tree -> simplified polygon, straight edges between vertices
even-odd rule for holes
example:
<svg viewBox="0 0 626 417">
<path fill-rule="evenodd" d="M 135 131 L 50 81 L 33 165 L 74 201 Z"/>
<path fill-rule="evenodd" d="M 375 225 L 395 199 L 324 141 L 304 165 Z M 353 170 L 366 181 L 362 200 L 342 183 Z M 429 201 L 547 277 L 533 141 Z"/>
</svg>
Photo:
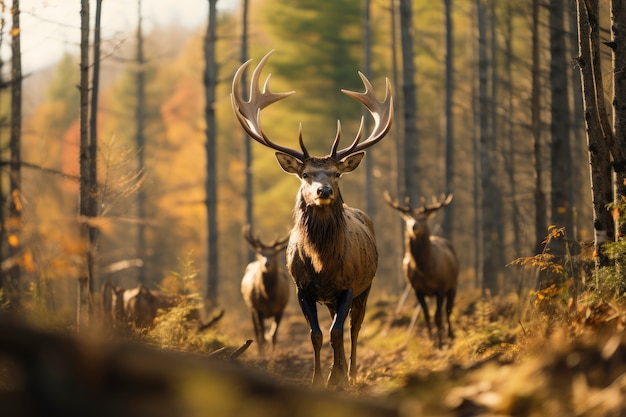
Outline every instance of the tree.
<svg viewBox="0 0 626 417">
<path fill-rule="evenodd" d="M 22 80 L 20 34 L 20 5 L 19 0 L 12 0 L 12 27 L 11 31 L 12 41 L 11 46 L 12 50 L 11 87 L 11 112 L 10 153 L 10 179 L 9 214 L 7 231 L 8 247 L 8 256 L 11 261 L 8 273 L 8 285 L 4 285 L 10 304 L 10 308 L 15 311 L 20 308 L 20 264 L 18 260 L 22 246 L 20 240 L 22 225 L 21 214 L 22 210 L 21 181 L 21 130 L 22 116 L 21 112 L 22 102 Z"/>
<path fill-rule="evenodd" d="M 451 193 L 454 187 L 453 183 L 454 179 L 454 117 L 453 108 L 454 86 L 454 28 L 452 16 L 453 0 L 444 0 L 445 26 L 445 100 L 444 108 L 445 120 L 445 185 L 447 193 Z M 454 216 L 454 204 L 447 209 L 443 226 L 443 234 L 446 238 L 450 239 L 452 235 L 453 222 Z"/>
<path fill-rule="evenodd" d="M 404 110 L 403 118 L 404 122 L 404 186 L 405 194 L 410 197 L 412 201 L 419 201 L 420 194 L 420 190 L 418 181 L 419 177 L 419 169 L 418 162 L 419 158 L 417 118 L 417 102 L 416 85 L 414 77 L 416 71 L 414 61 L 412 28 L 413 22 L 412 6 L 410 0 L 400 0 L 400 21 L 402 68 L 402 87 Z"/>
<path fill-rule="evenodd" d="M 141 7 L 142 1 L 138 0 L 138 16 L 136 62 L 137 66 L 136 80 L 137 88 L 136 95 L 137 101 L 135 113 L 136 123 L 137 168 L 141 176 L 145 171 L 145 157 L 146 153 L 145 146 L 144 128 L 145 114 L 145 62 L 143 46 L 142 15 Z M 138 270 L 138 280 L 141 284 L 146 282 L 146 268 L 145 266 L 148 255 L 146 244 L 146 233 L 145 228 L 146 214 L 145 210 L 146 198 L 145 188 L 142 185 L 137 191 L 137 216 L 138 220 L 137 233 L 137 258 L 143 260 L 143 264 Z"/>
<path fill-rule="evenodd" d="M 88 324 L 89 280 L 89 265 L 91 261 L 89 242 L 89 225 L 88 220 L 89 214 L 90 173 L 88 120 L 89 108 L 89 33 L 90 29 L 89 22 L 89 0 L 81 0 L 81 7 L 80 14 L 81 18 L 80 63 L 80 108 L 79 112 L 80 120 L 80 195 L 79 220 L 81 240 L 85 243 L 85 258 L 79 272 L 78 283 L 78 314 L 77 327 L 79 332 Z"/>
<path fill-rule="evenodd" d="M 568 77 L 563 75 L 568 74 L 566 52 L 564 22 L 564 5 L 563 0 L 550 0 L 549 5 L 550 70 L 551 118 L 550 128 L 551 144 L 551 222 L 558 227 L 565 227 L 566 232 L 573 233 L 573 189 L 571 180 L 572 176 L 570 132 L 570 123 Z M 555 242 L 552 248 L 556 255 L 565 255 L 564 242 Z"/>
<path fill-rule="evenodd" d="M 252 154 L 251 139 L 248 135 L 244 133 L 245 173 L 245 191 L 244 195 L 245 205 L 245 221 L 254 231 L 254 222 L 253 207 L 254 197 L 252 171 Z M 248 24 L 249 0 L 242 0 L 241 6 L 242 18 L 241 50 L 240 55 L 240 63 L 242 64 L 248 60 Z M 242 91 L 246 91 L 247 81 L 247 67 L 242 74 L 241 81 L 241 87 Z M 255 257 L 255 253 L 249 248 L 247 244 L 241 243 L 246 246 L 247 258 L 248 263 L 253 261 Z"/>
<path fill-rule="evenodd" d="M 209 10 L 208 23 L 204 46 L 205 64 L 204 80 L 205 94 L 206 146 L 207 167 L 206 190 L 207 225 L 208 229 L 208 264 L 207 287 L 207 299 L 214 304 L 217 300 L 218 292 L 218 258 L 217 207 L 217 194 L 216 189 L 217 185 L 216 148 L 216 137 L 217 131 L 216 127 L 215 106 L 216 88 L 218 80 L 218 71 L 215 53 L 217 18 L 216 4 L 218 0 L 209 0 Z"/>
</svg>

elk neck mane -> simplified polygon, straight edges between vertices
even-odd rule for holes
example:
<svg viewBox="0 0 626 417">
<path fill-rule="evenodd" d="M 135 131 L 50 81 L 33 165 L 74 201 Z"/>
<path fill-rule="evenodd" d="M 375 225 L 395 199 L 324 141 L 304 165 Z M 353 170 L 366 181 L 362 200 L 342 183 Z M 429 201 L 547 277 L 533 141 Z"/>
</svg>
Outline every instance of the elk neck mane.
<svg viewBox="0 0 626 417">
<path fill-rule="evenodd" d="M 406 231 L 405 239 L 409 241 L 410 245 L 411 253 L 415 260 L 417 268 L 423 273 L 427 273 L 430 266 L 430 261 L 432 257 L 432 250 L 429 233 L 424 226 L 420 226 L 417 230 L 413 230 L 412 232 Z"/>
<path fill-rule="evenodd" d="M 303 245 L 307 252 L 318 254 L 325 259 L 333 259 L 343 249 L 346 226 L 345 210 L 341 194 L 331 205 L 324 207 L 319 207 L 308 205 L 307 204 L 299 191 L 294 211 L 295 226 L 298 230 Z M 328 258 L 324 254 L 330 255 Z"/>
</svg>

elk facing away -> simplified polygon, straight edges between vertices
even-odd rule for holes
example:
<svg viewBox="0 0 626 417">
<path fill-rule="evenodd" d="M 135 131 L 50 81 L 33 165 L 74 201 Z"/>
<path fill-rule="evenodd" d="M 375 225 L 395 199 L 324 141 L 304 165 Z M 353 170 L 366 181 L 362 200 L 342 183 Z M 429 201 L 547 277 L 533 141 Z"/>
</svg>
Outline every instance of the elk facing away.
<svg viewBox="0 0 626 417">
<path fill-rule="evenodd" d="M 286 247 L 289 235 L 280 240 L 276 240 L 271 244 L 267 245 L 261 242 L 258 237 L 253 237 L 249 224 L 244 230 L 244 237 L 256 254 L 256 260 L 248 264 L 241 283 L 241 292 L 245 302 L 251 313 L 260 356 L 264 356 L 265 341 L 266 343 L 264 320 L 273 317 L 274 321 L 269 333 L 273 351 L 276 345 L 277 331 L 285 308 L 289 299 L 290 287 L 289 278 L 284 270 L 280 268 L 279 255 Z"/>
<path fill-rule="evenodd" d="M 452 194 L 442 197 L 440 201 L 435 201 L 430 205 L 425 204 L 418 208 L 411 208 L 408 198 L 405 199 L 405 204 L 401 205 L 397 202 L 393 201 L 386 191 L 385 198 L 388 204 L 398 212 L 405 222 L 404 242 L 405 246 L 405 252 L 403 262 L 403 271 L 405 279 L 412 287 L 422 308 L 429 333 L 432 339 L 430 317 L 425 297 L 436 297 L 435 323 L 438 329 L 438 347 L 442 346 L 443 329 L 442 316 L 442 307 L 445 299 L 446 303 L 446 316 L 448 327 L 448 335 L 451 340 L 454 336 L 450 322 L 450 316 L 454 303 L 457 287 L 459 265 L 456 254 L 450 242 L 444 238 L 431 235 L 429 231 L 427 222 L 430 216 L 441 208 L 449 205 L 453 198 Z"/>
<path fill-rule="evenodd" d="M 363 74 L 359 74 L 365 86 L 365 93 L 341 91 L 363 104 L 374 118 L 375 125 L 369 137 L 361 142 L 363 119 L 356 137 L 350 146 L 338 151 L 341 128 L 339 123 L 330 154 L 324 157 L 310 156 L 303 142 L 301 128 L 299 136 L 300 151 L 279 145 L 271 141 L 261 129 L 260 110 L 294 92 L 274 93 L 270 91 L 268 77 L 261 92 L 259 88 L 259 76 L 270 52 L 260 61 L 251 78 L 249 101 L 244 101 L 239 90 L 242 73 L 251 61 L 244 63 L 234 75 L 231 98 L 233 110 L 244 130 L 256 141 L 277 151 L 275 155 L 283 170 L 298 177 L 301 182 L 294 209 L 294 223 L 287 250 L 287 268 L 296 285 L 298 301 L 309 326 L 314 355 L 313 385 L 323 384 L 320 365 L 320 352 L 323 342 L 323 335 L 318 322 L 317 303 L 326 305 L 333 319 L 330 331 L 330 342 L 334 355 L 332 368 L 327 382 L 329 386 L 344 385 L 348 380 L 348 374 L 353 381 L 356 376 L 356 354 L 358 334 L 363 320 L 368 296 L 377 267 L 378 258 L 373 225 L 370 219 L 361 211 L 344 204 L 339 188 L 339 177 L 357 168 L 365 154 L 364 150 L 381 140 L 389 131 L 393 116 L 392 98 L 389 92 L 390 84 L 387 79 L 385 100 L 381 102 L 376 99 L 371 84 Z M 351 325 L 351 355 L 348 369 L 343 343 L 344 323 L 349 314 Z"/>
</svg>

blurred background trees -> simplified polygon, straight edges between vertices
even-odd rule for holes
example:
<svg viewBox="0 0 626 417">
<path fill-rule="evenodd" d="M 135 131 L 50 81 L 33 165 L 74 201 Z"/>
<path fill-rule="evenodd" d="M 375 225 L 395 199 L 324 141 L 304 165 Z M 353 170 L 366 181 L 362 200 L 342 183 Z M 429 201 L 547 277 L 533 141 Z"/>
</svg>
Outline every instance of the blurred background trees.
<svg viewBox="0 0 626 417">
<path fill-rule="evenodd" d="M 366 185 L 364 168 L 345 177 L 342 188 L 347 204 L 365 209 L 371 196 L 381 262 L 372 297 L 397 296 L 404 286 L 401 275 L 402 238 L 399 221 L 381 199 L 384 191 L 416 201 L 446 192 L 454 192 L 453 213 L 445 230 L 460 256 L 462 289 L 477 289 L 496 294 L 535 285 L 534 278 L 506 265 L 515 258 L 535 255 L 550 224 L 566 228 L 570 242 L 592 241 L 594 231 L 588 162 L 577 68 L 573 64 L 578 49 L 576 4 L 562 0 L 509 2 L 503 0 L 451 1 L 370 1 L 371 81 L 382 95 L 385 76 L 393 82 L 397 116 L 390 135 L 370 150 L 371 180 Z M 255 232 L 270 239 L 288 232 L 298 182 L 280 170 L 271 151 L 252 143 L 247 171 L 246 143 L 232 114 L 229 97 L 233 73 L 246 55 L 241 52 L 243 12 L 236 10 L 217 13 L 214 43 L 217 74 L 213 103 L 208 103 L 204 84 L 206 27 L 190 29 L 178 24 L 142 31 L 130 26 L 123 43 L 102 42 L 99 99 L 97 110 L 99 216 L 92 221 L 98 232 L 93 289 L 111 277 L 128 288 L 140 281 L 163 286 L 185 257 L 192 256 L 206 284 L 209 273 L 206 174 L 214 176 L 218 266 L 216 281 L 217 304 L 242 306 L 238 286 L 249 256 L 240 232 L 251 214 Z M 299 122 L 308 148 L 314 155 L 327 155 L 340 118 L 345 143 L 355 137 L 362 111 L 358 104 L 341 93 L 340 89 L 362 89 L 357 72 L 364 64 L 362 0 L 313 1 L 251 0 L 241 5 L 249 8 L 247 56 L 257 60 L 271 49 L 277 49 L 266 67 L 274 91 L 297 91 L 292 97 L 264 111 L 264 130 L 279 143 L 296 147 Z M 24 103 L 21 161 L 40 168 L 22 170 L 23 216 L 20 261 L 24 291 L 34 282 L 52 308 L 65 313 L 75 308 L 75 277 L 85 250 L 78 237 L 78 55 L 68 52 L 54 65 L 24 78 Z M 8 106 L 3 105 L 0 137 L 3 165 L 3 201 L 9 202 Z M 215 152 L 207 170 L 207 105 L 215 113 Z M 249 171 L 254 202 L 246 210 L 246 176 Z M 601 19 L 602 41 L 610 41 L 608 18 Z M 611 50 L 603 45 L 602 64 L 611 67 Z M 436 217 L 433 233 L 443 233 L 444 217 Z M 608 16 L 609 1 L 600 1 L 600 15 Z M 10 89 L 2 90 L 2 104 L 10 100 Z M 410 4 L 410 22 L 402 11 Z M 136 141 L 140 125 L 142 142 Z"/>
</svg>

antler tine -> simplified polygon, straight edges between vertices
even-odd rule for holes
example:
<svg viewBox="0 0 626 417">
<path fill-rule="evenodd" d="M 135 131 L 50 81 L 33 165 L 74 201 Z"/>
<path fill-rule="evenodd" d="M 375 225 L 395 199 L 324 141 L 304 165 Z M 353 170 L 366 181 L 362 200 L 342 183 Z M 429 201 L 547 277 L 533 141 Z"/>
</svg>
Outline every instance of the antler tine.
<svg viewBox="0 0 626 417">
<path fill-rule="evenodd" d="M 388 78 L 386 78 L 386 88 L 385 97 L 382 102 L 377 99 L 372 85 L 365 75 L 359 71 L 358 73 L 365 87 L 365 92 L 361 93 L 343 89 L 341 91 L 345 94 L 353 98 L 361 103 L 368 109 L 374 120 L 375 124 L 371 133 L 367 139 L 360 143 L 364 120 L 363 116 L 356 138 L 350 146 L 339 151 L 331 155 L 339 160 L 351 154 L 367 148 L 373 145 L 382 139 L 388 132 L 391 127 L 393 119 L 393 99 L 391 95 L 391 84 Z M 337 137 L 339 137 L 339 130 Z"/>
<path fill-rule="evenodd" d="M 245 239 L 252 247 L 257 248 L 261 245 L 261 243 L 258 237 L 253 236 L 252 231 L 251 225 L 250 224 L 246 224 L 243 229 L 243 235 Z"/>
<path fill-rule="evenodd" d="M 435 196 L 432 196 L 432 204 L 428 205 L 424 204 L 422 209 L 420 209 L 422 212 L 429 213 L 433 212 L 441 208 L 449 205 L 453 199 L 453 195 L 450 192 L 447 196 L 443 193 L 438 201 Z"/>
<path fill-rule="evenodd" d="M 407 213 L 411 212 L 411 209 L 409 203 L 409 198 L 405 196 L 405 205 L 403 206 L 400 205 L 399 202 L 392 200 L 392 199 L 388 191 L 384 191 L 384 197 L 388 204 L 393 208 L 403 213 Z"/>
<path fill-rule="evenodd" d="M 305 159 L 309 156 L 304 147 L 302 152 L 273 143 L 264 133 L 261 126 L 260 115 L 261 110 L 273 103 L 289 96 L 295 92 L 274 93 L 270 91 L 269 84 L 271 74 L 268 75 L 262 89 L 259 89 L 259 80 L 261 72 L 267 60 L 274 50 L 271 50 L 263 57 L 253 72 L 250 83 L 249 99 L 246 102 L 241 95 L 240 86 L 243 73 L 252 61 L 251 59 L 242 64 L 236 72 L 233 79 L 231 98 L 231 102 L 232 108 L 238 120 L 243 128 L 251 138 L 268 147 L 285 153 L 293 156 L 301 160 Z"/>
</svg>

